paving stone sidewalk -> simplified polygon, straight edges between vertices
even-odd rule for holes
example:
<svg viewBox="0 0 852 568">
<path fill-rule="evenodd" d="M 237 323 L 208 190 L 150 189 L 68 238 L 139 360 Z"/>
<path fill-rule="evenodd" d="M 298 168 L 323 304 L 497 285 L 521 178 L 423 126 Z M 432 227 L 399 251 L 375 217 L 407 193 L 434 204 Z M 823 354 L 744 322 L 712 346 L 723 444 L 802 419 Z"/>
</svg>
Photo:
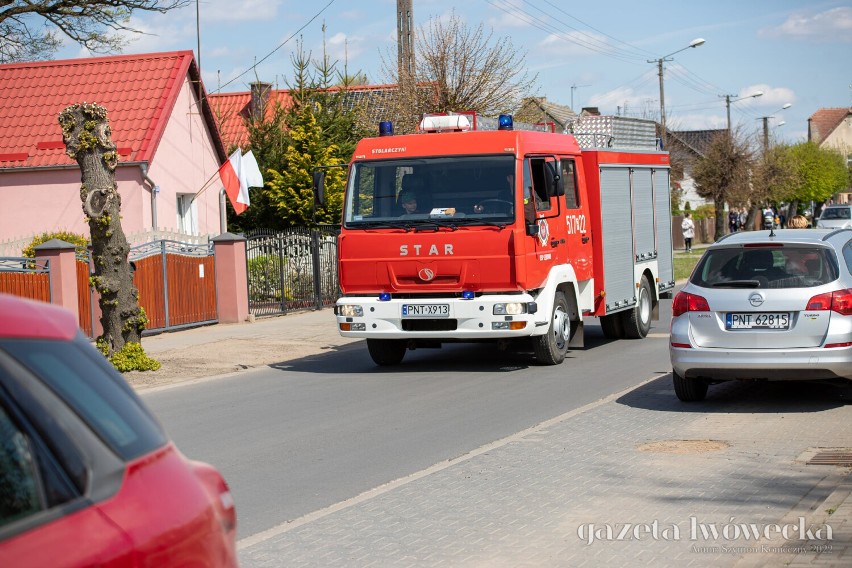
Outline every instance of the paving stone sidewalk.
<svg viewBox="0 0 852 568">
<path fill-rule="evenodd" d="M 806 464 L 815 448 L 852 447 L 852 406 L 839 404 L 829 387 L 812 388 L 805 385 L 720 384 L 706 402 L 684 406 L 674 398 L 669 374 L 625 392 L 345 502 L 239 541 L 242 567 L 392 567 L 733 566 L 852 566 L 852 508 L 850 468 Z"/>
</svg>

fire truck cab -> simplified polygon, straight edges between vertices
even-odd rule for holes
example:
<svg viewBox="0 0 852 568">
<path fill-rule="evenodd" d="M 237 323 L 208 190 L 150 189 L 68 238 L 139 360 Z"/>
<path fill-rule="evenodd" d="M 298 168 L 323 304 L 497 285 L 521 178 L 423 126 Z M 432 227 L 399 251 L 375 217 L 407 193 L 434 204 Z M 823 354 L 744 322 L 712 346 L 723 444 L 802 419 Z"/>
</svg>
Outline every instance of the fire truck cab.
<svg viewBox="0 0 852 568">
<path fill-rule="evenodd" d="M 395 136 L 389 133 L 360 141 L 350 162 L 338 248 L 341 295 L 335 306 L 337 325 L 342 336 L 366 338 L 369 351 L 377 365 L 400 364 L 408 348 L 437 347 L 443 343 L 492 340 L 503 346 L 514 340 L 530 341 L 537 361 L 549 365 L 562 363 L 569 349 L 583 346 L 583 317 L 598 316 L 607 338 L 645 338 L 660 299 L 673 289 L 668 153 L 657 151 L 653 122 L 591 116 L 598 122 L 575 124 L 574 135 L 548 132 L 546 126 L 515 125 L 509 116 L 490 123 L 473 113 L 423 117 L 421 133 Z"/>
</svg>

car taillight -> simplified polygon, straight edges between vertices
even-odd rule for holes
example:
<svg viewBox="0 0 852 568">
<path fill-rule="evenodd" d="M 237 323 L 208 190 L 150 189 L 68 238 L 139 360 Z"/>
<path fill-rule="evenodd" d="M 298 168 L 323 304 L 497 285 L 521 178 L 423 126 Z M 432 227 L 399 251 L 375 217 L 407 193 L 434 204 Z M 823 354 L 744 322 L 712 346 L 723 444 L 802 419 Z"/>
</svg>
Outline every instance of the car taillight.
<svg viewBox="0 0 852 568">
<path fill-rule="evenodd" d="M 678 292 L 673 300 L 672 309 L 672 317 L 676 317 L 687 312 L 706 312 L 710 311 L 709 305 L 707 301 L 704 297 L 698 295 L 682 292 Z"/>
<path fill-rule="evenodd" d="M 836 291 L 823 293 L 813 297 L 809 300 L 806 309 L 809 310 L 820 311 L 829 310 L 834 311 L 842 315 L 852 315 L 852 289 L 845 289 Z"/>
<path fill-rule="evenodd" d="M 234 500 L 227 483 L 218 471 L 212 466 L 203 462 L 193 461 L 192 466 L 195 473 L 202 483 L 207 492 L 213 506 L 217 512 L 223 531 L 227 533 L 233 533 L 236 528 L 236 512 Z"/>
</svg>

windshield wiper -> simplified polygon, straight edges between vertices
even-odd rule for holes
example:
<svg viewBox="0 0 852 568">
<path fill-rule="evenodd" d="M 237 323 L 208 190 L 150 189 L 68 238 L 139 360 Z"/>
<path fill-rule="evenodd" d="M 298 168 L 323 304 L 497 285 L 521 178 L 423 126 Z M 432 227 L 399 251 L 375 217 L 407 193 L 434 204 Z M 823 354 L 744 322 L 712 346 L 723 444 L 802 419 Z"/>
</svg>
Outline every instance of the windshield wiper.
<svg viewBox="0 0 852 568">
<path fill-rule="evenodd" d="M 350 229 L 360 229 L 364 230 L 378 228 L 393 228 L 402 229 L 408 232 L 413 229 L 412 222 L 375 221 L 368 221 L 364 222 L 351 222 L 346 224 L 346 227 Z"/>
<path fill-rule="evenodd" d="M 497 221 L 488 219 L 476 218 L 460 218 L 454 221 L 457 225 L 468 226 L 476 225 L 493 226 L 495 227 L 504 228 L 512 223 L 509 221 Z"/>
</svg>

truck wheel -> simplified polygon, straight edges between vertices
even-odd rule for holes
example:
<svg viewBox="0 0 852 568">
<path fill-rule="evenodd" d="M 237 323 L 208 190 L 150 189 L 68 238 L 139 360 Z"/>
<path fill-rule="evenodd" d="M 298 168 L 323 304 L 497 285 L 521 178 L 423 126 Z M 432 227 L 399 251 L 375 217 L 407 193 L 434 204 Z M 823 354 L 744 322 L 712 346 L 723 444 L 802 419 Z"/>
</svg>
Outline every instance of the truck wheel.
<svg viewBox="0 0 852 568">
<path fill-rule="evenodd" d="M 376 364 L 382 366 L 388 366 L 397 365 L 403 360 L 407 346 L 405 340 L 383 339 L 367 339 L 367 346 L 371 357 Z"/>
<path fill-rule="evenodd" d="M 676 396 L 680 400 L 684 402 L 695 402 L 704 400 L 708 389 L 708 383 L 703 379 L 698 378 L 686 379 L 677 374 L 677 372 L 672 371 L 673 384 Z"/>
<path fill-rule="evenodd" d="M 643 274 L 638 291 L 638 296 L 636 305 L 631 309 L 622 313 L 624 332 L 626 337 L 632 339 L 641 339 L 647 336 L 651 326 L 652 306 L 651 289 L 646 277 Z"/>
<path fill-rule="evenodd" d="M 562 363 L 567 353 L 572 329 L 566 300 L 563 292 L 556 292 L 551 320 L 547 334 L 533 337 L 533 345 L 536 359 L 544 365 L 554 365 Z"/>
<path fill-rule="evenodd" d="M 623 328 L 621 313 L 610 314 L 612 315 L 601 316 L 599 319 L 604 336 L 608 339 L 620 339 L 624 337 L 624 326 Z"/>
</svg>

